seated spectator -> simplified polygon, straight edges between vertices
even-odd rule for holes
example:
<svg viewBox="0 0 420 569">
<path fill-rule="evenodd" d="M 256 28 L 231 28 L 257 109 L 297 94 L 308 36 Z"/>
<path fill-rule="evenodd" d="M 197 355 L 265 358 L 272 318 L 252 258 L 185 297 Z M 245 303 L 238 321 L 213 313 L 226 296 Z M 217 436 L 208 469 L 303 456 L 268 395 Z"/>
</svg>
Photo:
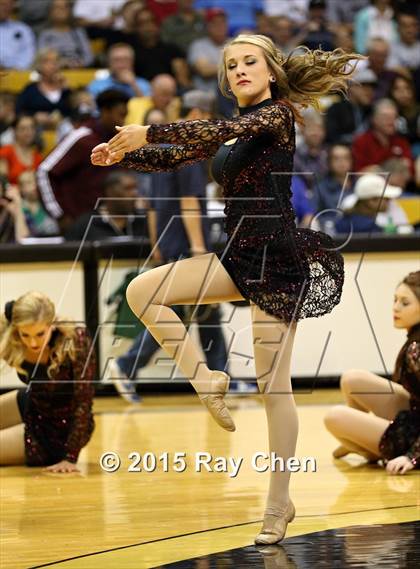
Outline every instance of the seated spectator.
<svg viewBox="0 0 420 569">
<path fill-rule="evenodd" d="M 272 29 L 272 21 L 277 16 L 269 16 L 263 12 L 257 12 L 256 17 L 256 27 L 255 32 L 256 34 L 265 35 L 272 37 L 273 30 Z"/>
<path fill-rule="evenodd" d="M 162 74 L 155 77 L 151 82 L 151 93 L 150 97 L 133 98 L 129 101 L 128 110 L 128 114 L 126 120 L 126 124 L 145 124 L 145 113 L 152 108 L 158 109 L 165 113 L 168 122 L 172 122 L 178 118 L 179 114 L 179 100 L 176 96 L 176 80 L 170 75 L 166 74 Z"/>
<path fill-rule="evenodd" d="M 369 0 L 347 0 L 340 2 L 336 0 L 329 0 L 327 3 L 327 20 L 334 28 L 345 27 L 348 29 L 352 29 L 357 12 L 364 8 L 369 4 Z"/>
<path fill-rule="evenodd" d="M 314 201 L 316 210 L 319 214 L 319 221 L 323 227 L 329 220 L 333 220 L 337 218 L 337 214 L 334 210 L 340 207 L 342 199 L 348 194 L 352 192 L 352 180 L 350 175 L 352 168 L 352 156 L 350 148 L 342 144 L 334 144 L 329 148 L 328 155 L 328 174 L 314 187 Z"/>
<path fill-rule="evenodd" d="M 96 101 L 99 112 L 99 119 L 94 119 L 75 130 L 60 142 L 41 164 L 38 169 L 37 176 L 38 185 L 44 205 L 51 216 L 58 220 L 61 231 L 65 231 L 81 214 L 90 211 L 94 208 L 97 198 L 102 196 L 103 190 L 103 183 L 109 170 L 91 165 L 90 156 L 92 148 L 98 144 L 109 140 L 115 132 L 115 126 L 123 124 L 127 113 L 127 104 L 128 98 L 123 92 L 116 90 L 108 90 L 100 94 Z"/>
<path fill-rule="evenodd" d="M 400 13 L 397 18 L 398 26 L 399 38 L 391 44 L 391 49 L 389 65 L 394 69 L 400 67 L 414 70 L 420 68 L 420 51 L 419 30 L 419 25 L 418 20 L 414 14 L 404 13 Z"/>
<path fill-rule="evenodd" d="M 65 80 L 60 70 L 60 62 L 58 53 L 54 50 L 50 49 L 45 49 L 38 52 L 36 59 L 36 69 L 40 76 L 38 80 L 26 86 L 22 92 L 18 96 L 16 104 L 16 110 L 18 114 L 30 114 L 34 117 L 38 125 L 44 128 L 55 128 L 58 124 L 63 116 L 68 116 L 70 112 L 70 106 L 69 101 L 71 90 L 65 87 Z"/>
<path fill-rule="evenodd" d="M 380 164 L 391 157 L 404 158 L 410 166 L 411 172 L 413 172 L 413 163 L 411 151 L 408 140 L 404 137 L 398 134 L 396 129 L 398 114 L 395 104 L 389 99 L 382 99 L 375 104 L 371 122 L 371 127 L 364 133 L 355 138 L 352 147 L 355 171 L 359 172 L 370 166 Z"/>
<path fill-rule="evenodd" d="M 56 220 L 49 216 L 42 204 L 37 187 L 35 172 L 31 171 L 27 171 L 20 174 L 18 181 L 18 186 L 22 200 L 22 208 L 31 237 L 43 237 L 55 235 L 59 235 L 60 231 Z"/>
<path fill-rule="evenodd" d="M 354 53 L 355 51 L 353 40 L 353 36 L 348 26 L 343 25 L 335 28 L 334 31 L 334 39 L 333 41 L 335 48 L 339 48 L 343 49 L 346 53 Z"/>
<path fill-rule="evenodd" d="M 334 36 L 332 32 L 328 27 L 328 22 L 326 16 L 326 0 L 310 0 L 309 5 L 308 21 L 305 27 L 307 32 L 305 37 L 303 38 L 302 43 L 310 49 L 322 49 L 326 51 L 331 51 L 335 48 L 334 41 Z"/>
<path fill-rule="evenodd" d="M 193 41 L 200 38 L 205 35 L 205 24 L 203 16 L 194 8 L 194 0 L 178 0 L 176 13 L 164 19 L 161 26 L 161 36 L 162 42 L 176 44 L 185 54 Z"/>
<path fill-rule="evenodd" d="M 311 195 L 316 181 L 315 176 L 321 178 L 326 175 L 328 168 L 328 153 L 326 145 L 324 144 L 325 136 L 325 129 L 323 116 L 315 111 L 310 110 L 304 113 L 305 123 L 302 130 L 303 141 L 297 146 L 294 158 L 294 171 L 300 175 L 304 180 Z"/>
<path fill-rule="evenodd" d="M 7 243 L 17 243 L 30 235 L 22 208 L 22 203 L 18 188 L 15 186 L 9 185 L 5 177 L 0 175 L 0 244 Z"/>
<path fill-rule="evenodd" d="M 68 228 L 64 235 L 65 240 L 80 241 L 85 240 L 92 241 L 121 236 L 148 237 L 148 231 L 145 211 L 137 209 L 137 203 L 139 199 L 137 178 L 133 173 L 120 169 L 107 174 L 103 184 L 103 198 L 98 209 L 84 213 Z"/>
<path fill-rule="evenodd" d="M 334 103 L 328 108 L 326 118 L 326 140 L 330 143 L 337 142 L 350 145 L 355 135 L 359 134 L 367 129 L 372 110 L 372 106 L 377 79 L 372 70 L 365 68 L 355 73 L 349 85 L 348 97 L 336 103 Z"/>
<path fill-rule="evenodd" d="M 14 94 L 9 92 L 0 92 L 0 146 L 13 143 L 14 137 L 14 132 L 12 126 L 16 117 L 15 106 L 16 98 Z"/>
<path fill-rule="evenodd" d="M 354 188 L 354 193 L 346 197 L 343 201 L 341 207 L 345 212 L 342 218 L 337 221 L 335 225 L 336 232 L 345 234 L 367 232 L 367 233 L 374 232 L 375 233 L 384 232 L 385 228 L 380 226 L 377 222 L 377 217 L 378 213 L 387 211 L 389 206 L 389 200 L 392 200 L 400 196 L 402 192 L 401 188 L 387 184 L 386 180 L 382 176 L 375 174 L 365 174 L 358 179 Z"/>
<path fill-rule="evenodd" d="M 271 22 L 271 29 L 269 34 L 279 50 L 281 50 L 282 54 L 287 55 L 300 44 L 303 40 L 305 33 L 301 33 L 295 34 L 292 20 L 287 16 L 280 16 L 272 17 Z"/>
<path fill-rule="evenodd" d="M 76 0 L 73 9 L 73 14 L 77 21 L 78 25 L 89 28 L 114 28 L 120 11 L 126 0 L 108 0 L 104 1 L 92 0 Z"/>
<path fill-rule="evenodd" d="M 377 77 L 377 81 L 374 99 L 377 100 L 388 96 L 391 83 L 397 73 L 391 69 L 388 62 L 389 60 L 390 46 L 386 41 L 380 38 L 374 38 L 369 42 L 367 52 L 368 58 L 367 62 L 362 62 L 359 64 L 359 68 L 364 68 L 363 64 L 373 71 Z"/>
<path fill-rule="evenodd" d="M 19 0 L 19 18 L 33 30 L 37 34 L 47 26 L 49 11 L 52 0 L 35 0 Z"/>
<path fill-rule="evenodd" d="M 198 9 L 210 10 L 215 9 L 222 9 L 225 11 L 229 27 L 229 35 L 234 36 L 242 30 L 255 30 L 256 26 L 256 13 L 263 10 L 263 4 L 262 0 L 195 0 L 195 7 Z"/>
<path fill-rule="evenodd" d="M 187 88 L 191 86 L 188 67 L 183 52 L 175 45 L 163 42 L 160 37 L 160 31 L 154 15 L 149 9 L 141 9 L 136 14 L 136 40 L 134 46 L 136 54 L 135 63 L 135 72 L 137 76 L 150 80 L 160 74 L 170 74 L 174 76 L 177 82 L 180 87 Z"/>
<path fill-rule="evenodd" d="M 144 125 L 159 124 L 165 124 L 166 122 L 166 117 L 165 113 L 161 110 L 153 107 L 146 112 L 144 116 Z"/>
<path fill-rule="evenodd" d="M 407 138 L 411 145 L 414 156 L 420 155 L 420 105 L 416 100 L 414 83 L 405 76 L 396 76 L 391 84 L 390 97 L 396 105 L 399 113 L 398 124 L 398 132 Z"/>
<path fill-rule="evenodd" d="M 135 27 L 136 15 L 138 11 L 145 7 L 145 0 L 127 0 L 120 10 L 121 22 L 121 26 L 119 26 L 119 31 L 126 35 L 134 34 L 136 26 Z M 124 42 L 124 39 L 119 39 L 118 42 Z"/>
<path fill-rule="evenodd" d="M 298 26 L 302 26 L 308 21 L 308 10 L 309 0 L 263 0 L 263 12 L 270 16 L 282 16 L 286 15 L 288 17 Z"/>
<path fill-rule="evenodd" d="M 207 36 L 200 39 L 195 40 L 191 45 L 188 51 L 188 61 L 193 71 L 193 82 L 197 89 L 202 90 L 208 90 L 215 93 L 217 89 L 217 80 L 218 66 L 224 45 L 228 37 L 228 25 L 225 12 L 219 8 L 210 9 L 206 14 Z"/>
<path fill-rule="evenodd" d="M 397 40 L 398 36 L 394 19 L 394 12 L 391 5 L 391 0 L 371 0 L 371 5 L 362 9 L 356 14 L 354 24 L 354 43 L 357 53 L 367 54 L 369 41 L 374 38 L 381 38 L 390 44 Z"/>
<path fill-rule="evenodd" d="M 297 227 L 310 227 L 315 210 L 311 202 L 306 185 L 302 178 L 298 176 L 292 176 L 291 190 L 292 192 L 292 203 L 296 216 Z"/>
<path fill-rule="evenodd" d="M 392 158 L 387 160 L 378 166 L 378 171 L 385 173 L 388 177 L 388 182 L 393 185 L 400 187 L 405 191 L 407 190 L 407 187 L 411 177 L 410 169 L 407 163 L 404 159 L 400 158 Z"/>
<path fill-rule="evenodd" d="M 70 105 L 71 111 L 69 116 L 61 121 L 57 129 L 57 142 L 59 142 L 66 136 L 97 115 L 97 111 L 95 99 L 90 92 L 83 88 L 82 88 L 72 91 L 70 98 Z"/>
<path fill-rule="evenodd" d="M 72 19 L 72 14 L 70 0 L 52 0 L 49 12 L 49 17 L 48 26 L 40 34 L 38 40 L 38 49 L 44 49 L 48 48 L 56 50 L 61 58 L 61 65 L 65 68 L 71 68 L 86 67 L 91 65 L 93 61 L 93 56 L 88 38 L 84 28 L 74 26 Z"/>
<path fill-rule="evenodd" d="M 0 150 L 0 172 L 7 177 L 10 184 L 17 184 L 19 176 L 25 171 L 35 171 L 42 161 L 42 156 L 34 146 L 36 132 L 34 118 L 30 116 L 21 115 L 16 118 L 13 124 L 14 134 L 14 141 L 12 144 L 3 146 Z"/>
<path fill-rule="evenodd" d="M 29 26 L 22 22 L 18 21 L 12 19 L 14 0 L 0 0 L 0 68 L 19 69 L 29 69 L 35 56 L 36 46 L 35 36 Z"/>
<path fill-rule="evenodd" d="M 93 80 L 88 87 L 89 92 L 95 97 L 100 93 L 108 89 L 117 89 L 122 91 L 129 97 L 141 97 L 150 95 L 150 86 L 149 82 L 135 75 L 134 70 L 134 65 L 135 55 L 134 50 L 130 45 L 122 43 L 112 44 L 108 51 L 108 72 L 107 76 Z"/>
</svg>

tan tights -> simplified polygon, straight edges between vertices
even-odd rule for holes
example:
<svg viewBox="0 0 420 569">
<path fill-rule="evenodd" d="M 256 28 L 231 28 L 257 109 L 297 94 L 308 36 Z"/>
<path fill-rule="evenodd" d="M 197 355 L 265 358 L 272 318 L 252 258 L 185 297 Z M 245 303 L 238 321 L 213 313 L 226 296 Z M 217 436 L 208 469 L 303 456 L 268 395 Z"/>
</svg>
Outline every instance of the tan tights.
<svg viewBox="0 0 420 569">
<path fill-rule="evenodd" d="M 240 300 L 244 298 L 215 254 L 211 253 L 201 256 L 185 259 L 154 268 L 136 277 L 127 288 L 127 300 L 132 310 L 142 321 L 159 344 L 177 364 L 199 395 L 211 392 L 211 372 L 197 347 L 182 322 L 170 306 L 183 304 L 194 305 Z M 298 425 L 296 407 L 291 387 L 290 372 L 290 363 L 296 324 L 288 326 L 276 318 L 265 313 L 252 302 L 251 308 L 255 362 L 258 384 L 264 402 L 268 426 L 270 451 L 286 460 L 295 454 Z M 280 512 L 287 503 L 290 472 L 277 471 L 271 474 L 266 514 Z"/>
<path fill-rule="evenodd" d="M 378 447 L 381 436 L 400 410 L 408 409 L 410 396 L 406 389 L 396 383 L 364 370 L 354 369 L 344 373 L 341 378 L 340 386 L 346 402 L 348 406 L 339 405 L 332 408 L 325 417 L 324 421 L 327 428 L 346 448 L 370 459 L 376 459 L 380 456 Z"/>
<path fill-rule="evenodd" d="M 0 465 L 16 465 L 25 463 L 24 446 L 24 427 L 17 403 L 17 390 L 13 390 L 0 396 Z"/>
</svg>

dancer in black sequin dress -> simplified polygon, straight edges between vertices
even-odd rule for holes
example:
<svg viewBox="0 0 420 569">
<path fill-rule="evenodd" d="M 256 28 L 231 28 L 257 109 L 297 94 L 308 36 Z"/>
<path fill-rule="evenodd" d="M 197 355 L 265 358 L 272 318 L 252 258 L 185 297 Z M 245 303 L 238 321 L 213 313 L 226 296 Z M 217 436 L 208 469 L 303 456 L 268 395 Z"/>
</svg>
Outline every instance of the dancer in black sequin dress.
<svg viewBox="0 0 420 569">
<path fill-rule="evenodd" d="M 213 174 L 222 186 L 225 203 L 225 228 L 229 242 L 219 256 L 212 253 L 155 268 L 134 279 L 126 292 L 130 306 L 160 344 L 176 362 L 216 421 L 225 429 L 232 431 L 236 428 L 222 397 L 228 389 L 229 377 L 222 372 L 209 370 L 185 328 L 170 308 L 171 304 L 199 304 L 246 299 L 250 300 L 256 374 L 267 415 L 271 451 L 286 459 L 294 455 L 297 433 L 297 415 L 290 382 L 291 353 L 298 320 L 329 313 L 340 300 L 344 275 L 343 258 L 335 249 L 333 241 L 324 233 L 296 228 L 290 188 L 295 142 L 294 119 L 300 120 L 298 105 L 318 107 L 320 97 L 332 90 L 344 89 L 359 57 L 339 50 L 329 53 L 318 51 L 283 57 L 268 37 L 256 35 L 240 35 L 225 46 L 219 74 L 221 90 L 237 99 L 240 115 L 228 120 L 199 120 L 144 127 L 133 125 L 126 126 L 110 141 L 95 148 L 92 153 L 92 164 L 103 166 L 117 163 L 146 172 L 179 168 L 193 161 L 214 157 Z M 262 534 L 257 537 L 257 543 L 273 543 L 282 539 L 288 522 L 294 518 L 294 507 L 288 495 L 290 472 L 272 472 Z"/>
<path fill-rule="evenodd" d="M 328 412 L 325 418 L 326 427 L 342 444 L 333 453 L 335 458 L 340 458 L 351 452 L 355 452 L 375 462 L 382 458 L 388 472 L 394 474 L 407 472 L 414 468 L 420 468 L 420 270 L 409 274 L 396 289 L 394 303 L 394 327 L 407 330 L 407 338 L 398 355 L 391 381 L 363 370 L 356 370 L 344 373 L 341 379 L 341 388 L 348 407 L 344 406 L 336 406 Z"/>
<path fill-rule="evenodd" d="M 16 300 L 6 303 L 5 314 L 1 319 L 0 357 L 18 372 L 19 378 L 27 385 L 26 389 L 14 390 L 0 396 L 1 429 L 0 434 L 0 465 L 23 464 L 30 466 L 45 466 L 47 470 L 55 472 L 69 472 L 78 471 L 76 464 L 81 450 L 90 439 L 94 429 L 92 409 L 94 390 L 95 360 L 88 334 L 84 328 L 61 322 L 55 317 L 53 304 L 50 299 L 41 293 L 29 292 Z"/>
</svg>

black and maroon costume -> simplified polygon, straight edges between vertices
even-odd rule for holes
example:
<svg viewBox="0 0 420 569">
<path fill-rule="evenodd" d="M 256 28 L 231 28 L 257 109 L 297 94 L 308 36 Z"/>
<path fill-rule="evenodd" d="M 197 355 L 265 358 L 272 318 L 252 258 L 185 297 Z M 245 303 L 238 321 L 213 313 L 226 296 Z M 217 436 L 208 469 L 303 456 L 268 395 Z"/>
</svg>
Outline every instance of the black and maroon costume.
<svg viewBox="0 0 420 569">
<path fill-rule="evenodd" d="M 213 163 L 213 175 L 223 188 L 225 203 L 225 231 L 229 237 L 223 252 L 217 255 L 243 296 L 258 305 L 264 311 L 288 322 L 305 318 L 321 316 L 331 311 L 340 301 L 344 277 L 344 262 L 332 239 L 325 233 L 296 227 L 290 187 L 295 147 L 294 113 L 287 102 L 266 100 L 256 105 L 239 108 L 240 116 L 227 120 L 200 120 L 150 126 L 147 132 L 148 145 L 126 155 L 120 165 L 146 172 L 174 169 L 192 162 L 215 156 Z M 223 144 L 237 137 L 233 144 Z"/>
<path fill-rule="evenodd" d="M 76 357 L 74 361 L 67 357 L 52 378 L 48 378 L 47 371 L 48 365 L 36 365 L 24 361 L 22 366 L 29 375 L 19 374 L 19 378 L 29 386 L 18 391 L 18 403 L 25 429 L 25 463 L 29 466 L 51 465 L 63 460 L 76 463 L 81 449 L 85 446 L 91 437 L 95 425 L 92 412 L 92 405 L 94 393 L 94 382 L 96 364 L 93 350 L 86 329 L 77 327 L 76 332 Z M 50 343 L 54 343 L 59 333 L 56 329 L 51 338 Z"/>
<path fill-rule="evenodd" d="M 399 412 L 381 437 L 379 447 L 381 457 L 388 461 L 399 456 L 408 456 L 416 468 L 420 468 L 420 340 L 420 323 L 411 328 L 407 335 L 407 339 L 398 356 L 393 376 L 393 380 L 401 384 L 410 394 L 410 408 Z"/>
</svg>

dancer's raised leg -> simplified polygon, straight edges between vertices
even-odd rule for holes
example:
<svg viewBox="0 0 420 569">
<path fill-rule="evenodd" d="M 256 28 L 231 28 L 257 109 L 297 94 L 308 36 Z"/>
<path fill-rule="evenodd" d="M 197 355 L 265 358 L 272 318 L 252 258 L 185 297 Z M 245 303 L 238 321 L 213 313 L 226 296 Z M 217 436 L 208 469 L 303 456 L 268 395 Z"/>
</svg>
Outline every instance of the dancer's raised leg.
<svg viewBox="0 0 420 569">
<path fill-rule="evenodd" d="M 127 299 L 131 309 L 142 321 L 152 335 L 171 358 L 173 358 L 199 395 L 202 402 L 206 404 L 213 416 L 220 425 L 229 430 L 234 430 L 234 425 L 222 400 L 222 396 L 228 387 L 228 375 L 220 371 L 211 371 L 197 346 L 187 331 L 185 325 L 170 306 L 179 304 L 196 305 L 243 299 L 235 284 L 215 254 L 210 253 L 201 256 L 184 259 L 152 269 L 136 277 L 130 284 L 127 290 Z"/>
<path fill-rule="evenodd" d="M 282 457 L 285 462 L 295 455 L 296 444 L 298 431 L 298 417 L 291 384 L 291 358 L 294 339 L 297 327 L 296 323 L 286 324 L 262 311 L 258 306 L 252 303 L 252 322 L 253 328 L 255 364 L 258 384 L 264 403 L 267 419 L 269 439 L 269 451 L 277 456 Z M 265 511 L 263 529 L 256 539 L 256 543 L 261 544 L 275 543 L 283 538 L 288 522 L 294 518 L 294 507 L 289 497 L 289 489 L 290 471 L 286 469 L 282 471 L 278 469 L 270 474 L 269 492 Z"/>
</svg>

